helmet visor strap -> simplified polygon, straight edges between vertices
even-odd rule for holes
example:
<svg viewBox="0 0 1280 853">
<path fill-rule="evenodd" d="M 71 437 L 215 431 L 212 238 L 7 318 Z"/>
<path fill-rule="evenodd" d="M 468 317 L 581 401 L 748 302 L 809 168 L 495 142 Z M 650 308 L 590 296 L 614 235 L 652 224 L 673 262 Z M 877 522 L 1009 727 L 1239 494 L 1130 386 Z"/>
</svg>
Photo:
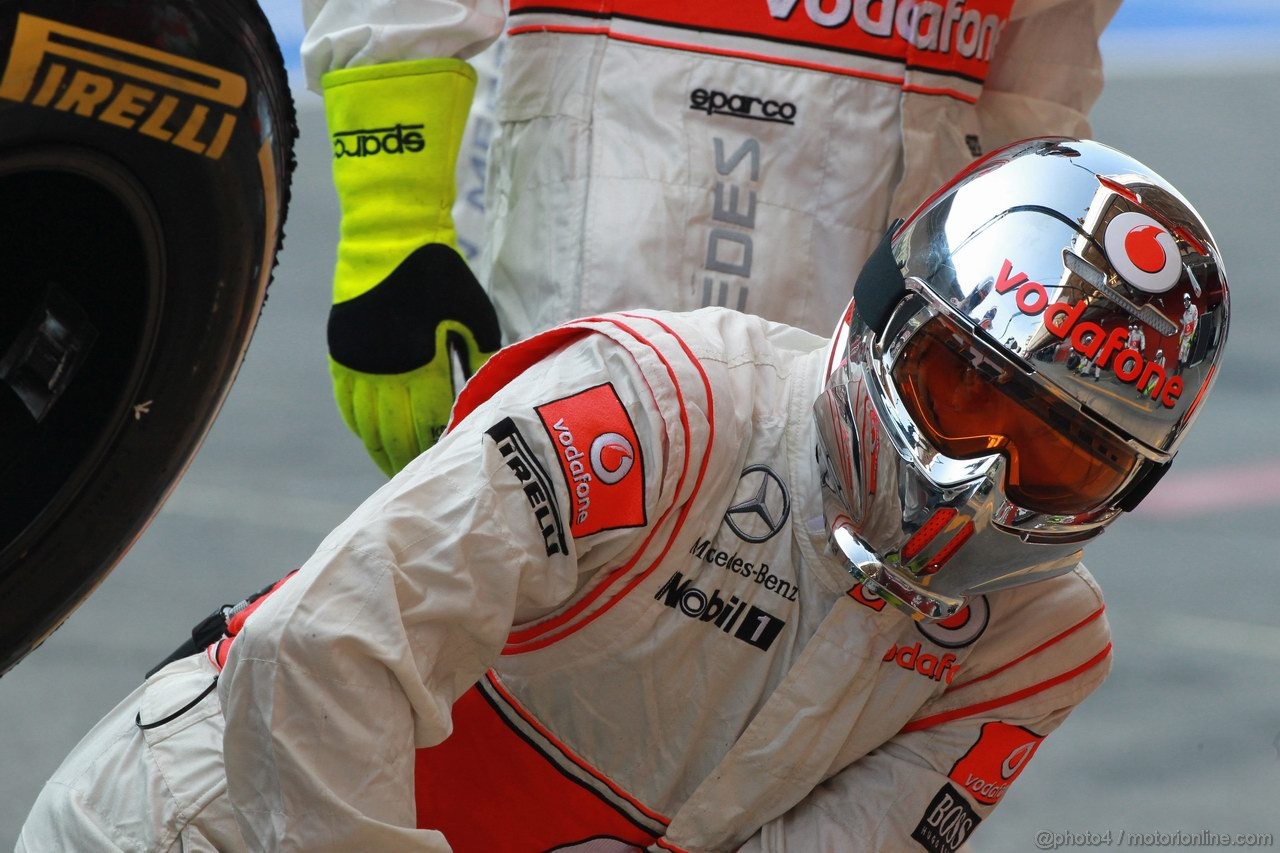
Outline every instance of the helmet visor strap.
<svg viewBox="0 0 1280 853">
<path fill-rule="evenodd" d="M 858 276 L 854 286 L 854 309 L 862 320 L 879 335 L 883 333 L 893 309 L 906 294 L 904 278 L 893 252 L 892 237 L 903 221 L 897 220 L 890 227 L 880 242 L 868 258 Z"/>
</svg>

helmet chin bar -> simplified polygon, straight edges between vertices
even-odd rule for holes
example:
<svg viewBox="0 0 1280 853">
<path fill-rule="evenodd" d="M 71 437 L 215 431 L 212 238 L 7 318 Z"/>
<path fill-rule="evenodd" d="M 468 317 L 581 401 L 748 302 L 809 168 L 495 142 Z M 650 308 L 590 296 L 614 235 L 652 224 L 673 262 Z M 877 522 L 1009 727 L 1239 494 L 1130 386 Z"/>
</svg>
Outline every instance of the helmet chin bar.
<svg viewBox="0 0 1280 853">
<path fill-rule="evenodd" d="M 831 540 L 845 560 L 850 573 L 864 585 L 868 592 L 874 592 L 915 619 L 932 621 L 948 618 L 964 606 L 967 599 L 939 595 L 909 582 L 894 573 L 871 553 L 856 536 L 846 523 L 832 527 Z"/>
</svg>

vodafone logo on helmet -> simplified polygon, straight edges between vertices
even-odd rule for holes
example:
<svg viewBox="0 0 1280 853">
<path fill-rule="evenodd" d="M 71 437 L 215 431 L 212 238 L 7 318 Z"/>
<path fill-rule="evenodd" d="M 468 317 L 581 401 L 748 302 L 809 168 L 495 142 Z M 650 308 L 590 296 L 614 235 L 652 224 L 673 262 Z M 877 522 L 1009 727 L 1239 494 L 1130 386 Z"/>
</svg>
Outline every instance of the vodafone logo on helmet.
<svg viewBox="0 0 1280 853">
<path fill-rule="evenodd" d="M 620 482 L 630 471 L 634 462 L 635 452 L 631 442 L 624 436 L 616 432 L 608 432 L 600 435 L 592 443 L 590 450 L 590 461 L 593 472 L 603 482 L 611 485 Z"/>
<path fill-rule="evenodd" d="M 1138 212 L 1124 212 L 1112 219 L 1105 231 L 1104 242 L 1107 255 L 1113 266 L 1126 282 L 1145 292 L 1156 294 L 1168 291 L 1178 282 L 1182 271 L 1179 249 L 1171 233 L 1154 219 Z"/>
<path fill-rule="evenodd" d="M 1149 359 L 1145 354 L 1145 336 L 1135 335 L 1131 342 L 1129 329 L 1122 325 L 1106 328 L 1099 324 L 1082 318 L 1091 303 L 1087 300 L 1050 302 L 1047 288 L 1021 272 L 1014 273 L 1012 261 L 1006 259 L 995 281 L 994 288 L 999 295 L 1013 292 L 1016 309 L 1027 316 L 1041 316 L 1044 328 L 1059 340 L 1070 343 L 1072 349 L 1100 369 L 1109 368 L 1120 382 L 1133 384 L 1166 408 L 1174 408 L 1183 390 L 1183 378 L 1178 375 L 1169 375 L 1162 359 Z M 1166 317 L 1150 305 L 1140 307 L 1130 304 L 1121 306 L 1133 316 L 1150 325 L 1157 323 L 1172 324 Z M 1125 300 L 1113 291 L 1106 296 L 1111 300 Z"/>
</svg>

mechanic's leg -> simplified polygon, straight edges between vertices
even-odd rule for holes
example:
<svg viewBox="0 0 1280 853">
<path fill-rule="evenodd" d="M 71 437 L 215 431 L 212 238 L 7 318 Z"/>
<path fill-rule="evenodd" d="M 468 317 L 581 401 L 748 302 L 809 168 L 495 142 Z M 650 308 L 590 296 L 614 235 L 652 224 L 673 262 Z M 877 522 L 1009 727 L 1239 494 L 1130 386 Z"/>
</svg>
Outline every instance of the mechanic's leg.
<svg viewBox="0 0 1280 853">
<path fill-rule="evenodd" d="M 25 823 L 16 847 L 18 853 L 44 853 L 48 851 L 145 851 L 149 853 L 245 850 L 227 798 L 222 756 L 223 719 L 214 683 L 217 673 L 203 652 L 175 662 L 155 674 L 107 715 L 82 740 L 45 785 Z"/>
</svg>

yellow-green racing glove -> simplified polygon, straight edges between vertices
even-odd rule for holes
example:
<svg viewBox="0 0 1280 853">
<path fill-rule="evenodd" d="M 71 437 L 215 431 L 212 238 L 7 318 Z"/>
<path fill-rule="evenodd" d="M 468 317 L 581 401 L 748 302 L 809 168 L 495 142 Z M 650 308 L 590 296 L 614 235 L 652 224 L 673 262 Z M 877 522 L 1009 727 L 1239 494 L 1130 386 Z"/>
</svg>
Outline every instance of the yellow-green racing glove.
<svg viewBox="0 0 1280 853">
<path fill-rule="evenodd" d="M 336 403 L 347 426 L 361 438 L 369 455 L 390 476 L 434 444 L 444 430 L 459 386 L 500 346 L 500 333 L 494 308 L 459 253 L 451 211 L 455 198 L 455 164 L 475 85 L 475 74 L 465 62 L 455 59 L 430 59 L 338 70 L 327 73 L 322 80 L 328 126 L 333 147 L 333 173 L 342 215 L 328 331 L 330 366 Z"/>
</svg>

